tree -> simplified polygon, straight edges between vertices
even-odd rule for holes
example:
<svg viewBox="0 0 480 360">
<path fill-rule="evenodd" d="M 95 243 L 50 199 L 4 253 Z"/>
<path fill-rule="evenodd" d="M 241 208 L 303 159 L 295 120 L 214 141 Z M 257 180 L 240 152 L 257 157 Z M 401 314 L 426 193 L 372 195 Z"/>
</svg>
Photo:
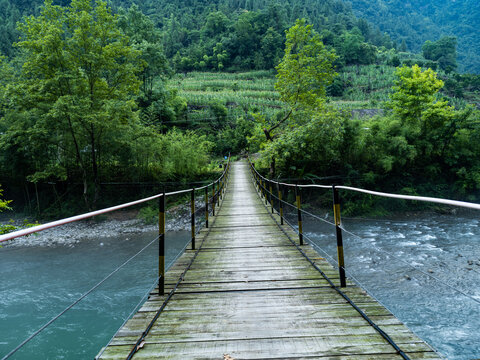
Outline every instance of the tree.
<svg viewBox="0 0 480 360">
<path fill-rule="evenodd" d="M 288 108 L 286 115 L 269 129 L 264 130 L 266 136 L 269 141 L 273 138 L 271 132 L 277 128 L 288 119 L 293 112 L 300 109 L 310 111 L 315 111 L 321 108 L 326 96 L 326 88 L 332 81 L 337 74 L 333 69 L 332 63 L 336 58 L 334 51 L 327 50 L 323 44 L 319 35 L 313 29 L 312 25 L 306 25 L 306 19 L 296 20 L 295 25 L 290 28 L 286 33 L 285 54 L 280 64 L 276 67 L 277 71 L 275 89 L 279 92 L 281 100 L 285 102 Z"/>
<path fill-rule="evenodd" d="M 216 36 L 226 31 L 229 25 L 229 20 L 227 16 L 220 11 L 216 12 L 212 12 L 208 14 L 202 31 L 205 37 L 208 38 Z"/>
<path fill-rule="evenodd" d="M 274 68 L 279 61 L 281 57 L 282 47 L 284 40 L 282 36 L 278 33 L 276 31 L 273 27 L 269 27 L 261 41 L 261 50 L 262 58 L 264 62 L 264 68 L 269 69 Z"/>
<path fill-rule="evenodd" d="M 326 49 L 322 42 L 319 34 L 314 31 L 312 25 L 306 25 L 306 19 L 296 20 L 296 24 L 286 31 L 285 55 L 277 68 L 275 88 L 280 93 L 280 99 L 286 103 L 287 111 L 285 115 L 269 127 L 264 127 L 263 131 L 267 141 L 274 141 L 272 132 L 286 122 L 294 112 L 304 112 L 309 117 L 320 110 L 325 100 L 326 88 L 332 81 L 336 74 L 333 69 L 332 63 L 336 58 L 335 53 Z M 272 155 L 270 167 L 271 176 L 275 175 L 275 157 Z"/>
<path fill-rule="evenodd" d="M 390 105 L 395 116 L 399 119 L 407 134 L 407 140 L 417 148 L 422 157 L 426 160 L 433 154 L 441 154 L 446 145 L 451 141 L 455 128 L 452 124 L 455 115 L 454 110 L 445 100 L 440 100 L 435 97 L 444 84 L 442 80 L 437 79 L 437 74 L 431 69 L 422 70 L 417 64 L 411 67 L 404 66 L 397 69 L 396 74 L 398 79 L 394 88 L 394 92 L 390 97 Z"/>
<path fill-rule="evenodd" d="M 52 0 L 46 0 L 39 15 L 27 17 L 19 26 L 22 36 L 17 46 L 23 51 L 24 61 L 21 78 L 11 94 L 15 99 L 15 105 L 9 112 L 10 129 L 6 134 L 11 146 L 18 146 L 30 156 L 35 153 L 37 160 L 33 159 L 33 164 L 38 161 L 30 178 L 34 182 L 51 178 L 64 179 L 68 176 L 81 177 L 83 184 L 83 197 L 88 208 L 93 208 L 99 197 L 99 164 L 116 150 L 117 136 L 132 129 L 136 121 L 134 96 L 138 91 L 140 83 L 136 75 L 142 68 L 139 58 L 140 52 L 128 45 L 128 38 L 118 29 L 117 20 L 104 1 L 75 0 L 66 8 L 52 4 Z M 93 182 L 93 201 L 89 189 Z"/>
<path fill-rule="evenodd" d="M 3 190 L 0 184 L 0 213 L 4 211 L 5 210 L 12 210 L 12 209 L 9 205 L 10 202 L 11 204 L 11 200 L 4 200 L 2 194 L 3 196 Z M 15 226 L 11 224 L 0 224 L 0 235 L 16 230 L 16 226 Z M 2 247 L 1 245 L 0 248 Z"/>
<path fill-rule="evenodd" d="M 341 55 L 345 64 L 349 65 L 352 64 L 359 64 L 366 65 L 374 63 L 376 59 L 376 53 L 377 51 L 375 46 L 368 44 L 364 42 L 364 38 L 358 28 L 354 28 L 351 32 L 344 32 L 339 38 L 340 43 L 338 46 Z"/>
<path fill-rule="evenodd" d="M 457 56 L 456 50 L 457 42 L 456 37 L 450 36 L 445 36 L 436 41 L 437 42 L 426 41 L 422 47 L 423 55 L 426 59 L 438 62 L 440 68 L 448 72 L 452 72 L 457 68 L 457 64 L 456 60 Z"/>
<path fill-rule="evenodd" d="M 161 34 L 155 27 L 151 19 L 141 12 L 137 5 L 132 5 L 126 13 L 123 9 L 118 19 L 118 25 L 129 38 L 129 44 L 135 49 L 141 52 L 140 58 L 144 64 L 143 69 L 139 75 L 142 81 L 142 85 L 141 89 L 145 93 L 153 92 L 153 85 L 156 80 L 166 78 L 170 72 L 167 60 L 164 54 L 163 47 L 161 43 Z"/>
</svg>

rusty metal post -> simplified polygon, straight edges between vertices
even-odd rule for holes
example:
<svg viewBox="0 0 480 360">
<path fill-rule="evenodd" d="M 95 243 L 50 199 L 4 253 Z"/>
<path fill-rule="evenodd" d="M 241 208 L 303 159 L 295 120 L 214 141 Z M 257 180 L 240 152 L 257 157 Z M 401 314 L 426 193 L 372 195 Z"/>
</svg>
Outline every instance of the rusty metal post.
<svg viewBox="0 0 480 360">
<path fill-rule="evenodd" d="M 208 184 L 205 188 L 205 225 L 207 229 L 209 226 L 209 208 L 208 203 L 209 205 L 208 192 Z"/>
<path fill-rule="evenodd" d="M 196 234 L 195 227 L 195 189 L 194 187 L 191 191 L 191 236 L 192 250 L 195 250 L 195 232 Z"/>
<path fill-rule="evenodd" d="M 341 224 L 340 205 L 340 201 L 338 191 L 333 185 L 332 187 L 333 193 L 333 197 L 334 215 L 336 231 L 337 245 L 337 251 L 339 272 L 341 287 L 346 287 L 345 265 L 344 258 L 343 243 L 342 230 L 340 226 Z"/>
<path fill-rule="evenodd" d="M 159 291 L 159 295 L 164 295 L 165 289 L 165 190 L 162 195 L 159 199 L 159 265 L 158 263 L 159 269 L 159 285 L 158 283 Z"/>
<path fill-rule="evenodd" d="M 295 188 L 296 201 L 297 207 L 298 227 L 299 237 L 299 241 L 300 245 L 304 245 L 303 238 L 303 231 L 302 222 L 301 203 L 301 198 L 300 189 L 297 184 Z"/>
<path fill-rule="evenodd" d="M 277 183 L 278 196 L 279 200 L 279 213 L 280 217 L 281 225 L 284 225 L 283 208 L 282 197 L 282 193 L 281 188 L 279 183 Z"/>
<path fill-rule="evenodd" d="M 264 179 L 263 183 L 265 203 L 265 205 L 268 205 L 268 199 L 267 192 L 268 192 L 267 188 L 266 184 L 267 185 L 265 180 Z"/>
<path fill-rule="evenodd" d="M 274 212 L 274 205 L 273 196 L 272 183 L 273 182 L 269 181 L 269 185 L 270 199 L 271 211 L 273 215 Z"/>
<path fill-rule="evenodd" d="M 215 197 L 215 183 L 213 183 L 212 186 L 212 216 L 215 216 L 215 206 L 216 202 Z"/>
</svg>

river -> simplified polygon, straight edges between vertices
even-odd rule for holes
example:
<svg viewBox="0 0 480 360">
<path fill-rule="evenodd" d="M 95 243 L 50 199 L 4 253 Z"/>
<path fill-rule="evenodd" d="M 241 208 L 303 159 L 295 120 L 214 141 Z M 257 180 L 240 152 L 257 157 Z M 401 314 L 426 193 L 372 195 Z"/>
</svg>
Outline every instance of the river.
<svg viewBox="0 0 480 360">
<path fill-rule="evenodd" d="M 428 214 L 391 220 L 364 220 L 344 219 L 343 227 L 357 236 L 344 233 L 344 244 L 347 271 L 375 297 L 416 333 L 449 359 L 470 359 L 480 357 L 480 303 L 480 223 L 475 217 Z M 77 243 L 9 248 L 0 249 L 1 284 L 0 289 L 0 355 L 4 355 L 155 238 L 153 233 L 127 234 L 105 238 L 84 240 Z M 14 355 L 11 359 L 91 359 L 100 351 L 135 308 L 155 281 L 158 256 L 158 243 L 156 242 Z M 314 243 L 321 255 L 337 258 L 332 226 L 306 218 L 304 222 L 305 233 Z M 189 232 L 169 232 L 167 238 L 167 263 L 172 261 L 189 240 Z"/>
<path fill-rule="evenodd" d="M 391 220 L 369 220 L 343 219 L 344 250 L 347 275 L 354 279 L 418 335 L 448 359 L 471 359 L 480 357 L 480 230 L 478 217 L 430 214 L 401 217 Z M 332 226 L 306 218 L 305 230 L 319 253 L 323 255 L 332 262 L 336 259 L 336 242 Z"/>
<path fill-rule="evenodd" d="M 0 249 L 0 271 L 1 275 L 0 296 L 0 357 L 5 355 L 25 339 L 153 240 L 156 236 L 155 232 L 136 234 L 132 234 L 96 239 L 86 239 L 74 244 L 49 246 L 7 247 Z M 158 258 L 158 240 L 154 243 L 98 288 L 15 354 L 10 359 L 80 359 L 93 359 L 128 317 L 145 295 L 157 278 Z M 166 249 L 166 263 L 170 264 L 189 241 L 190 231 L 177 231 L 168 233 Z"/>
</svg>

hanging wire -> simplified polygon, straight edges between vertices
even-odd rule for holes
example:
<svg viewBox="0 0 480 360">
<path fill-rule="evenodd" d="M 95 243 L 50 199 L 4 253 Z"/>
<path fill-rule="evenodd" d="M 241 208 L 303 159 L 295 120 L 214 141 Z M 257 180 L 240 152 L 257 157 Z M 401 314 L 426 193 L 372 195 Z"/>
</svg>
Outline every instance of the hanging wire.
<svg viewBox="0 0 480 360">
<path fill-rule="evenodd" d="M 160 281 L 160 277 L 157 277 L 153 283 L 143 297 L 142 297 L 134 308 L 130 313 L 124 320 L 122 324 L 119 328 L 119 330 L 123 328 L 126 324 L 134 315 L 140 308 L 154 289 L 158 284 L 159 279 Z M 95 359 L 96 359 L 100 358 L 114 339 L 118 333 L 118 330 L 111 338 L 108 342 L 106 346 L 102 348 L 102 349 Z"/>
<path fill-rule="evenodd" d="M 281 231 L 288 237 L 291 242 L 297 249 L 323 277 L 335 291 L 347 301 L 369 324 L 371 326 L 388 342 L 403 359 L 408 360 L 410 359 L 408 355 L 403 351 L 399 347 L 388 334 L 384 331 L 374 322 L 370 318 L 365 312 L 361 309 L 339 288 L 335 285 L 332 281 L 299 246 L 294 241 L 282 227 L 280 227 Z M 276 219 L 269 212 L 269 214 L 278 226 L 279 225 Z M 290 224 L 289 225 L 299 234 L 298 230 Z M 263 205 L 267 208 L 266 204 Z"/>
<path fill-rule="evenodd" d="M 480 300 L 477 299 L 465 292 L 448 284 L 444 281 L 433 275 L 411 264 L 399 257 L 390 252 L 378 247 L 374 244 L 370 243 L 369 246 L 378 251 L 386 254 L 405 264 L 411 268 L 435 280 L 446 287 L 459 293 L 479 304 L 480 304 Z M 358 235 L 348 230 L 347 231 L 342 225 L 340 228 L 347 233 L 351 235 L 360 240 L 366 240 Z"/>
<path fill-rule="evenodd" d="M 71 304 L 37 330 L 15 348 L 2 358 L 2 360 L 6 360 L 14 354 L 30 341 L 34 338 L 54 322 L 63 315 L 70 310 L 82 300 L 103 284 L 115 274 L 139 255 L 145 250 L 158 240 L 158 236 L 138 252 L 118 267 L 102 280 L 81 296 Z"/>
<path fill-rule="evenodd" d="M 337 186 L 337 189 L 349 190 L 383 197 L 404 199 L 407 200 L 428 201 L 442 204 L 453 205 L 475 209 L 480 209 L 480 205 L 476 204 L 450 200 L 426 197 L 413 196 L 392 194 L 379 192 L 344 186 Z M 414 270 L 419 272 L 435 280 L 441 284 L 451 289 L 480 304 L 480 300 L 479 300 L 459 289 L 452 286 L 435 276 L 411 264 L 395 255 L 372 244 L 369 245 L 377 251 L 385 253 L 390 256 L 405 264 Z M 320 185 L 297 185 L 302 188 L 331 188 L 330 186 Z M 317 219 L 335 226 L 336 225 L 302 209 L 301 211 Z M 347 233 L 361 240 L 365 240 L 362 237 L 349 231 L 341 224 L 340 228 Z M 296 184 L 292 184 L 273 182 L 289 187 L 297 186 Z M 286 219 L 284 219 L 298 234 L 299 233 L 295 226 Z M 263 180 L 270 181 L 262 176 L 254 169 L 254 170 Z M 295 206 L 282 200 L 283 203 L 295 208 Z M 307 237 L 311 244 L 313 241 Z M 264 190 L 269 193 L 268 189 Z M 338 268 L 338 263 L 334 261 L 337 265 Z"/>
</svg>

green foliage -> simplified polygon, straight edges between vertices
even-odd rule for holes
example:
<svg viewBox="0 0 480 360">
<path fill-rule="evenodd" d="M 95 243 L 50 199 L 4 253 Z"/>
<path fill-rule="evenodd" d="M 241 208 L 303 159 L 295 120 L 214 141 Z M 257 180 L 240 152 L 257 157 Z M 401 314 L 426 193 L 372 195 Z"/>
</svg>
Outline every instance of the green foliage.
<svg viewBox="0 0 480 360">
<path fill-rule="evenodd" d="M 159 215 L 158 210 L 158 206 L 145 206 L 147 207 L 142 207 L 139 211 L 138 216 L 144 223 L 149 224 L 157 224 Z"/>
<path fill-rule="evenodd" d="M 422 70 L 417 64 L 410 68 L 405 66 L 398 68 L 396 74 L 398 79 L 394 88 L 394 92 L 391 96 L 391 105 L 393 110 L 404 123 L 406 122 L 415 123 L 424 122 L 432 110 L 444 111 L 451 110 L 445 101 L 437 101 L 435 96 L 444 85 L 443 81 L 437 79 L 437 74 L 431 69 Z"/>
<path fill-rule="evenodd" d="M 301 126 L 292 125 L 287 127 L 287 131 L 282 132 L 274 141 L 266 143 L 261 153 L 269 161 L 275 158 L 277 169 L 276 176 L 295 177 L 303 177 L 309 174 L 329 174 L 331 170 L 330 167 L 335 161 L 342 137 L 341 114 L 331 108 L 315 114 L 311 120 L 307 121 Z"/>
<path fill-rule="evenodd" d="M 51 1 L 46 1 L 38 16 L 29 16 L 18 26 L 23 35 L 17 46 L 22 52 L 22 67 L 18 75 L 4 58 L 0 58 L 0 150 L 0 164 L 2 175 L 11 184 L 55 182 L 74 198 L 69 184 L 81 182 L 86 207 L 95 207 L 100 197 L 100 183 L 104 181 L 150 181 L 183 180 L 200 176 L 205 172 L 212 146 L 206 137 L 193 132 L 169 131 L 176 120 L 186 118 L 187 103 L 185 99 L 178 96 L 176 89 L 168 89 L 164 84 L 170 72 L 162 51 L 161 37 L 151 21 L 134 6 L 115 17 L 103 1 L 75 0 L 67 7 L 53 5 Z M 220 120 L 225 117 L 225 109 L 220 106 L 215 110 Z M 43 209 L 52 214 L 59 209 L 48 209 L 46 204 Z M 64 199 L 64 204 L 73 199 Z"/>
<path fill-rule="evenodd" d="M 3 197 L 3 190 L 0 186 L 0 212 L 1 212 L 5 210 L 11 210 L 11 206 L 10 208 L 9 205 L 11 202 L 11 200 L 4 200 Z"/>
<path fill-rule="evenodd" d="M 252 152 L 259 151 L 256 147 L 249 148 L 249 144 L 248 140 L 253 134 L 255 124 L 253 120 L 250 116 L 244 117 L 242 116 L 237 118 L 234 124 L 225 128 L 219 133 L 215 143 L 216 149 L 216 153 L 221 154 L 231 153 L 236 154 L 240 153 L 245 150 Z"/>
<path fill-rule="evenodd" d="M 186 178 L 194 178 L 203 173 L 205 164 L 210 160 L 208 155 L 213 145 L 211 142 L 207 141 L 206 136 L 196 136 L 195 133 L 188 131 L 184 133 L 178 130 L 174 129 L 161 137 L 165 151 L 164 153 L 165 157 L 162 168 L 164 172 L 175 179 Z"/>
<path fill-rule="evenodd" d="M 376 47 L 370 44 L 366 43 L 363 36 L 358 28 L 354 28 L 352 31 L 343 33 L 337 40 L 338 43 L 336 47 L 338 50 L 340 57 L 340 63 L 348 65 L 357 64 L 366 65 L 375 63 L 377 50 Z"/>
<path fill-rule="evenodd" d="M 323 44 L 319 35 L 313 29 L 313 25 L 306 25 L 306 21 L 303 19 L 298 21 L 287 32 L 287 38 L 285 46 L 285 54 L 280 64 L 276 67 L 277 71 L 275 88 L 280 94 L 280 100 L 286 102 L 291 109 L 295 110 L 298 108 L 310 109 L 314 110 L 321 106 L 324 100 L 326 93 L 326 88 L 332 81 L 336 74 L 333 70 L 332 64 L 336 57 L 334 52 L 327 50 Z"/>
<path fill-rule="evenodd" d="M 137 5 L 132 5 L 128 11 L 121 9 L 118 19 L 118 26 L 129 39 L 129 44 L 141 54 L 140 58 L 143 62 L 143 69 L 139 75 L 142 82 L 142 88 L 143 93 L 148 94 L 152 93 L 154 84 L 158 80 L 163 79 L 170 73 L 170 69 L 163 51 L 163 47 L 161 43 L 161 34 L 155 27 L 151 19 L 140 11 Z"/>
<path fill-rule="evenodd" d="M 300 118 L 288 125 L 273 141 L 263 144 L 262 157 L 257 163 L 261 166 L 268 167 L 274 158 L 277 176 L 311 178 L 334 178 L 336 182 L 359 187 L 386 191 L 448 197 L 461 197 L 480 189 L 480 161 L 477 155 L 480 150 L 479 112 L 470 107 L 456 111 L 437 95 L 443 83 L 431 69 L 423 70 L 415 65 L 396 69 L 397 80 L 389 103 L 390 113 L 365 119 L 351 118 L 348 113 L 326 108 L 309 118 Z M 345 198 L 352 213 L 368 211 L 376 206 L 379 212 L 394 210 L 388 202 L 380 203 L 364 196 Z M 259 117 L 257 128 L 250 139 L 253 145 L 260 136 L 266 118 Z"/>
<path fill-rule="evenodd" d="M 18 230 L 18 226 L 14 225 L 14 220 L 10 220 L 8 223 L 4 224 L 0 224 L 0 235 L 9 233 Z M 14 210 L 8 205 L 13 201 L 3 199 L 3 190 L 0 184 L 0 213 L 6 210 Z M 23 222 L 23 227 L 31 227 L 39 225 L 39 223 L 38 222 L 32 223 L 25 219 Z"/>
<path fill-rule="evenodd" d="M 11 108 L 7 120 L 11 123 L 6 135 L 6 147 L 11 148 L 18 145 L 27 137 L 40 162 L 31 175 L 36 179 L 65 178 L 59 174 L 72 171 L 80 173 L 84 184 L 84 197 L 88 207 L 91 203 L 88 194 L 88 182 L 94 182 L 94 204 L 99 197 L 98 178 L 99 162 L 112 146 L 107 145 L 116 141 L 111 135 L 121 129 L 127 131 L 135 120 L 133 95 L 138 91 L 139 82 L 135 74 L 142 69 L 139 59 L 140 52 L 128 46 L 128 40 L 118 27 L 116 18 L 108 8 L 105 2 L 99 1 L 92 7 L 90 0 L 73 0 L 70 7 L 65 8 L 51 4 L 51 0 L 47 0 L 39 15 L 27 18 L 18 26 L 23 35 L 17 46 L 23 51 L 22 75 L 10 94 L 15 100 L 16 106 Z M 10 130 L 16 127 L 22 128 L 21 134 Z"/>
<path fill-rule="evenodd" d="M 445 34 L 455 34 L 458 40 L 460 70 L 469 72 L 480 73 L 480 34 L 477 30 L 480 26 L 480 8 L 477 0 L 447 1 L 425 0 L 417 2 L 398 0 L 351 0 L 352 7 L 356 15 L 374 23 L 378 25 L 381 31 L 389 34 L 393 40 L 400 44 L 399 48 L 403 53 L 407 50 L 418 52 L 426 41 L 438 39 Z"/>
<path fill-rule="evenodd" d="M 454 71 L 457 67 L 457 61 L 456 63 L 457 54 L 456 52 L 457 40 L 455 37 L 450 36 L 446 37 L 443 37 L 436 42 L 426 41 L 422 48 L 424 58 L 434 61 L 439 63 L 440 68 L 448 72 Z"/>
<path fill-rule="evenodd" d="M 15 49 L 11 46 L 18 38 L 19 34 L 16 28 L 16 24 L 21 18 L 21 14 L 19 9 L 16 5 L 14 1 L 6 0 L 0 0 L 0 53 L 7 56 L 12 57 L 15 55 Z"/>
</svg>

